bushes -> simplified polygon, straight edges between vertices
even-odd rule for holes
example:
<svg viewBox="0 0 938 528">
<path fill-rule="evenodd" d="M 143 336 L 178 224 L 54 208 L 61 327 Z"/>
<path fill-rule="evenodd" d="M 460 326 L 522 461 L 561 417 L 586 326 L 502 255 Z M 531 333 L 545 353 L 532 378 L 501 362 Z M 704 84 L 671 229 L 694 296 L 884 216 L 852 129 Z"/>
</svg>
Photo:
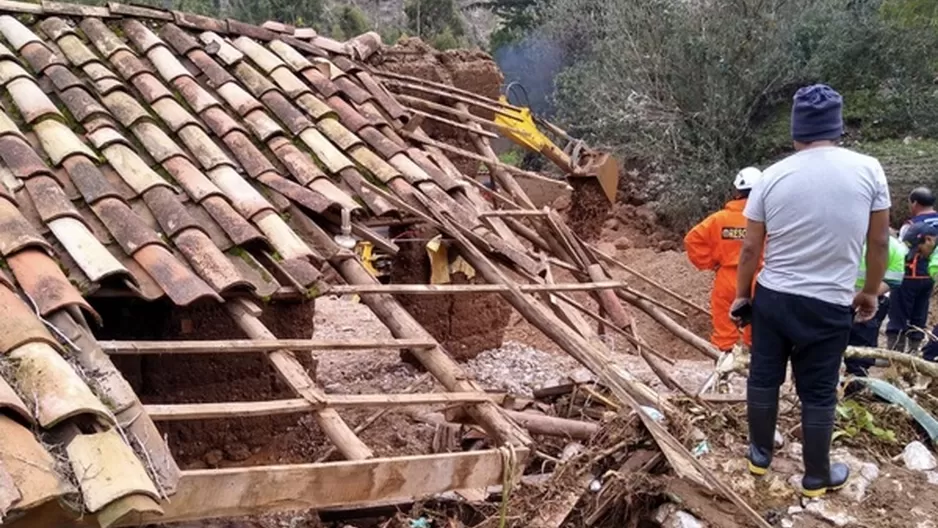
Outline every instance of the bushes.
<svg viewBox="0 0 938 528">
<path fill-rule="evenodd" d="M 783 154 L 789 147 L 787 115 L 791 96 L 798 86 L 823 80 L 846 95 L 846 115 L 852 134 L 873 138 L 912 134 L 938 136 L 938 101 L 932 85 L 934 66 L 930 56 L 938 43 L 938 33 L 918 17 L 885 16 L 885 9 L 903 2 L 890 0 L 887 7 L 881 0 L 749 0 L 701 2 L 674 0 L 552 0 L 544 5 L 546 21 L 539 34 L 549 35 L 563 51 L 566 66 L 555 81 L 555 101 L 559 115 L 571 132 L 597 144 L 610 145 L 624 158 L 639 159 L 668 176 L 657 197 L 659 209 L 678 227 L 684 227 L 719 205 L 737 169 Z"/>
</svg>

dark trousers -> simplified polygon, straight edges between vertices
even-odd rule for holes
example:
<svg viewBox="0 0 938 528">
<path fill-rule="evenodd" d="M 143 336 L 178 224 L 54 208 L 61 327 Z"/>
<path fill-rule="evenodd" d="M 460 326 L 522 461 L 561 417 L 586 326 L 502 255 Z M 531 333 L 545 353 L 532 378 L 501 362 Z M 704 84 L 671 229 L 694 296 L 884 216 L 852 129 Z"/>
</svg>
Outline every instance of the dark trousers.
<svg viewBox="0 0 938 528">
<path fill-rule="evenodd" d="M 922 348 L 923 358 L 929 361 L 938 362 L 938 342 L 929 340 L 927 344 Z M 935 326 L 932 331 L 932 334 L 938 336 L 938 326 Z"/>
<path fill-rule="evenodd" d="M 886 296 L 880 296 L 878 310 L 870 321 L 854 323 L 851 329 L 848 344 L 852 346 L 865 347 L 878 347 L 879 331 L 889 311 L 890 299 Z M 848 373 L 857 376 L 866 376 L 868 369 L 875 364 L 875 359 L 847 358 L 844 361 Z"/>
<path fill-rule="evenodd" d="M 888 315 L 887 334 L 897 335 L 908 331 L 908 338 L 921 341 L 924 337 L 921 332 L 909 330 L 910 325 L 924 329 L 927 322 L 930 297 L 935 282 L 930 279 L 915 279 L 905 278 L 900 285 L 892 288 L 890 304 Z"/>
<path fill-rule="evenodd" d="M 820 407 L 832 407 L 836 405 L 840 366 L 849 337 L 852 324 L 851 307 L 837 305 L 807 297 L 773 291 L 757 284 L 753 302 L 751 364 L 748 386 L 763 389 L 775 389 L 785 381 L 787 362 L 791 360 L 796 389 L 803 406 Z"/>
</svg>

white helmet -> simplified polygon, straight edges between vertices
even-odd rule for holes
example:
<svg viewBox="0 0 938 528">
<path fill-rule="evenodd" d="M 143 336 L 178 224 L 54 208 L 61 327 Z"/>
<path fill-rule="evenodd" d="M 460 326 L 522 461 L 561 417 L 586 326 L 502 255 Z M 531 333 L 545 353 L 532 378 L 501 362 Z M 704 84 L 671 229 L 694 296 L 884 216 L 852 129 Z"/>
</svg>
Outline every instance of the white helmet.
<svg viewBox="0 0 938 528">
<path fill-rule="evenodd" d="M 762 171 L 754 167 L 748 167 L 739 171 L 735 178 L 734 183 L 735 188 L 740 191 L 751 190 L 762 178 Z"/>
</svg>

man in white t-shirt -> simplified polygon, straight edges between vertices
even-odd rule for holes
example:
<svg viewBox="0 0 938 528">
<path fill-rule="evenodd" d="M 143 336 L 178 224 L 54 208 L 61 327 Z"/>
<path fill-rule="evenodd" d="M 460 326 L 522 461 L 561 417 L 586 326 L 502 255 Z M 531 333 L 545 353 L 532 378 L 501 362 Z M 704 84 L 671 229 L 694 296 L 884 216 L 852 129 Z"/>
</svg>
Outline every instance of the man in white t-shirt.
<svg viewBox="0 0 938 528">
<path fill-rule="evenodd" d="M 747 232 L 738 266 L 737 298 L 731 310 L 739 314 L 751 308 L 753 343 L 747 398 L 750 441 L 749 466 L 752 474 L 763 475 L 771 463 L 780 385 L 784 382 L 787 364 L 791 361 L 796 389 L 802 404 L 803 457 L 806 471 L 802 483 L 804 496 L 815 497 L 844 486 L 850 473 L 845 464 L 831 464 L 829 458 L 841 362 L 855 317 L 859 322 L 872 318 L 877 308 L 877 289 L 885 275 L 888 250 L 889 193 L 883 169 L 876 159 L 836 146 L 843 133 L 841 96 L 825 84 L 802 88 L 794 96 L 791 127 L 796 153 L 768 168 L 752 192 L 746 208 Z M 865 240 L 867 244 L 865 288 L 856 294 L 854 286 Z M 764 247 L 764 264 L 753 296 L 750 285 Z"/>
</svg>

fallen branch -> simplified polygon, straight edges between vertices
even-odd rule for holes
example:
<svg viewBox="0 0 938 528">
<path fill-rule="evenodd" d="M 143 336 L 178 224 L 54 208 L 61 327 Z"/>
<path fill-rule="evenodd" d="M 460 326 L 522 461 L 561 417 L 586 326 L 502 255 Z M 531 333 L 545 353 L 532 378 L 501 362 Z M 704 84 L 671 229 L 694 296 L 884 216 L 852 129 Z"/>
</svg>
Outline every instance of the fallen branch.
<svg viewBox="0 0 938 528">
<path fill-rule="evenodd" d="M 870 359 L 880 359 L 909 367 L 916 371 L 938 379 L 938 363 L 928 361 L 919 357 L 910 354 L 878 348 L 856 347 L 850 347 L 846 348 L 845 357 L 851 358 Z"/>
</svg>

